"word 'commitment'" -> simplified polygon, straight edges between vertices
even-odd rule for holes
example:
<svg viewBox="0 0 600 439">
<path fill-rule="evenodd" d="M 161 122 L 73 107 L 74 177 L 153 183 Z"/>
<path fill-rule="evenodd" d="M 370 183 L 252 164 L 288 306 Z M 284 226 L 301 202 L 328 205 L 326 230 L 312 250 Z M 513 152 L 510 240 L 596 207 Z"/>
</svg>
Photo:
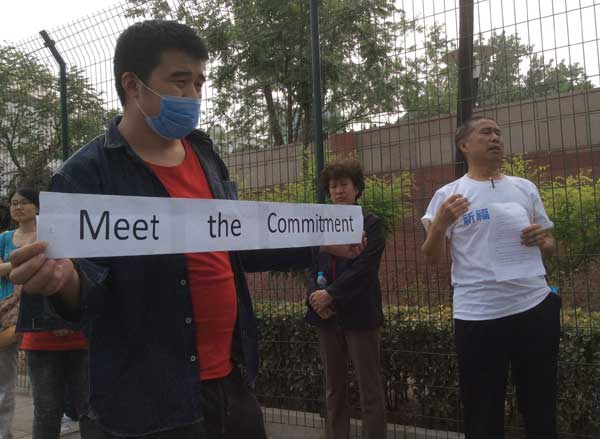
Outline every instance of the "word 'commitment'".
<svg viewBox="0 0 600 439">
<path fill-rule="evenodd" d="M 353 217 L 343 218 L 334 218 L 324 217 L 318 214 L 313 218 L 302 217 L 304 218 L 292 217 L 288 218 L 284 217 L 278 217 L 277 213 L 270 213 L 267 218 L 268 229 L 270 233 L 313 233 L 336 232 L 354 232 Z"/>
</svg>

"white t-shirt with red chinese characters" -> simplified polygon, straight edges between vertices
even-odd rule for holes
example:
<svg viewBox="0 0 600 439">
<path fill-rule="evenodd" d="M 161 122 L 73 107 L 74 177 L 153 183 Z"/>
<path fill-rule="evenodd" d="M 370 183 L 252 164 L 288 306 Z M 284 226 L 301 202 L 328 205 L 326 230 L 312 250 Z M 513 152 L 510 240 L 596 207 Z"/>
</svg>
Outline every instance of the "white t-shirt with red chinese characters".
<svg viewBox="0 0 600 439">
<path fill-rule="evenodd" d="M 546 213 L 536 186 L 528 180 L 522 178 L 504 175 L 499 180 L 489 181 L 477 181 L 465 175 L 439 189 L 434 195 L 422 219 L 424 226 L 428 228 L 441 204 L 453 194 L 460 194 L 470 202 L 469 211 L 447 230 L 452 260 L 452 284 L 454 288 L 454 318 L 464 320 L 486 320 L 500 318 L 529 310 L 542 302 L 550 290 L 543 275 L 507 281 L 497 282 L 493 267 L 495 245 L 490 240 L 490 203 L 518 203 L 525 209 L 532 224 L 538 224 L 544 229 L 552 228 L 553 224 Z"/>
</svg>

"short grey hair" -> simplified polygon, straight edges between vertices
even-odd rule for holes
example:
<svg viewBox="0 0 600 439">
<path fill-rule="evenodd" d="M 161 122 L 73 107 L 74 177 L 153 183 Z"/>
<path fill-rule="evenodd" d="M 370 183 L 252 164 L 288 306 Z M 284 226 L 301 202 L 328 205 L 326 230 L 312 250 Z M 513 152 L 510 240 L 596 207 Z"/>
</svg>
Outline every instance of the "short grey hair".
<svg viewBox="0 0 600 439">
<path fill-rule="evenodd" d="M 472 132 L 477 122 L 481 120 L 489 120 L 495 122 L 497 121 L 494 118 L 486 116 L 474 116 L 466 121 L 461 125 L 458 128 L 455 135 L 455 144 L 456 148 L 459 148 L 461 144 L 465 141 Z"/>
</svg>

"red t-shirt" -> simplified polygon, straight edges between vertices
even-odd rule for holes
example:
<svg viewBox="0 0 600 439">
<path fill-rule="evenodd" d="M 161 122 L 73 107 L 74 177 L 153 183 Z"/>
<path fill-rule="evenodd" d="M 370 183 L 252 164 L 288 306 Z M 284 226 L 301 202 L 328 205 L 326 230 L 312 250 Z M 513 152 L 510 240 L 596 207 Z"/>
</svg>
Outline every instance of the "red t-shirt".
<svg viewBox="0 0 600 439">
<path fill-rule="evenodd" d="M 232 371 L 231 352 L 233 332 L 237 316 L 237 302 L 235 281 L 228 252 L 209 252 L 205 253 L 186 253 L 187 266 L 196 328 L 197 347 L 200 363 L 200 377 L 203 380 L 226 377 Z M 184 161 L 179 165 L 171 167 L 148 164 L 173 198 L 192 198 L 213 199 L 212 194 L 202 167 L 196 155 L 188 143 L 184 141 L 186 155 Z"/>
<path fill-rule="evenodd" d="M 50 331 L 48 332 L 30 332 L 24 333 L 22 339 L 20 347 L 23 350 L 41 350 L 56 351 L 79 350 L 84 350 L 88 348 L 87 340 L 81 332 L 73 332 L 63 336 L 54 334 L 54 333 Z"/>
</svg>

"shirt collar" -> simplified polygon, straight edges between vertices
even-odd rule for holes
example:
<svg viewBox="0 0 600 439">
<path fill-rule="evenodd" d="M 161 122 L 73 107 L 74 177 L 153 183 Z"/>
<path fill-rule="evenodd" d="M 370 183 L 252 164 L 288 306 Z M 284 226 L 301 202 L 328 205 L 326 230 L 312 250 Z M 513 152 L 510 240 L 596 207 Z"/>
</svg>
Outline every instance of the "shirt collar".
<svg viewBox="0 0 600 439">
<path fill-rule="evenodd" d="M 110 121 L 109 125 L 105 139 L 104 147 L 109 149 L 120 148 L 128 146 L 126 139 L 122 136 L 117 127 L 121 120 L 123 116 L 117 116 Z"/>
</svg>

